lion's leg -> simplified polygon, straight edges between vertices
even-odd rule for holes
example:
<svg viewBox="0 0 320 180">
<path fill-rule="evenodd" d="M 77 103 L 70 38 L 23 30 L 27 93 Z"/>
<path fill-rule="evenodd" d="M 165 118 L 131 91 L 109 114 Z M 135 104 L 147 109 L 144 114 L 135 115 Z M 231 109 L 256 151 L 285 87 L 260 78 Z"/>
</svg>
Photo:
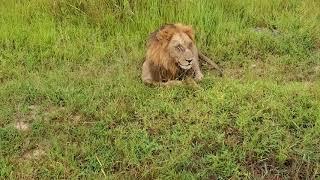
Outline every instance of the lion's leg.
<svg viewBox="0 0 320 180">
<path fill-rule="evenodd" d="M 193 64 L 192 67 L 195 73 L 195 80 L 198 81 L 199 81 L 203 79 L 203 75 L 200 69 L 199 62 L 197 59 Z"/>
<path fill-rule="evenodd" d="M 166 87 L 170 86 L 181 85 L 182 83 L 182 81 L 174 80 L 169 80 L 169 81 L 162 83 L 161 82 L 161 86 L 168 86 Z"/>
<path fill-rule="evenodd" d="M 171 81 L 163 82 L 148 81 L 144 81 L 144 83 L 146 83 L 148 85 L 160 87 L 171 87 L 177 85 L 181 85 L 182 83 L 182 81 L 174 80 L 169 80 Z"/>
<path fill-rule="evenodd" d="M 148 84 L 152 84 L 154 80 L 153 81 L 152 75 L 150 71 L 150 65 L 148 61 L 145 61 L 143 64 L 142 69 L 142 73 L 141 78 L 144 83 Z"/>
<path fill-rule="evenodd" d="M 155 86 L 164 86 L 166 87 L 171 86 L 178 85 L 182 84 L 182 82 L 177 80 L 170 80 L 166 82 L 159 82 L 154 80 L 150 71 L 150 63 L 147 61 L 143 62 L 142 73 L 141 77 L 143 82 L 148 85 Z"/>
</svg>

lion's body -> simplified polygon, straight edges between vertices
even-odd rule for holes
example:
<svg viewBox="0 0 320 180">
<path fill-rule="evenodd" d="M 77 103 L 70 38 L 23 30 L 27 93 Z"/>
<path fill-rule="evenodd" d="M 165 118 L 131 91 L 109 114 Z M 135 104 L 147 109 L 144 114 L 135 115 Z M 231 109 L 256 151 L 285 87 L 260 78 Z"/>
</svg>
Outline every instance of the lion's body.
<svg viewBox="0 0 320 180">
<path fill-rule="evenodd" d="M 199 63 L 199 58 L 198 51 L 195 45 L 193 31 L 191 27 L 178 24 L 170 24 L 162 27 L 158 30 L 152 33 L 149 38 L 147 45 L 147 51 L 144 63 L 142 69 L 142 80 L 146 83 L 150 84 L 157 83 L 166 83 L 172 81 L 185 79 L 183 78 L 187 77 L 192 77 L 197 80 L 201 80 L 203 76 L 200 70 Z"/>
<path fill-rule="evenodd" d="M 145 80 L 151 80 L 154 82 L 166 82 L 172 80 L 183 80 L 184 78 L 192 76 L 194 73 L 193 69 L 185 70 L 179 68 L 175 69 L 167 69 L 162 66 L 157 65 L 150 61 L 145 61 L 143 65 L 143 73 L 142 78 Z"/>
</svg>

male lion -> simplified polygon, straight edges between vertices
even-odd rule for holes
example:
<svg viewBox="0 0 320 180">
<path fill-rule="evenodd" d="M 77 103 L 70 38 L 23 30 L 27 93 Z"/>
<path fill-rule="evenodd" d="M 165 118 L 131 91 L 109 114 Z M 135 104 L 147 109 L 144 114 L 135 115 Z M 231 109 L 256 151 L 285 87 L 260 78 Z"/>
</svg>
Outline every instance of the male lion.
<svg viewBox="0 0 320 180">
<path fill-rule="evenodd" d="M 205 61 L 212 66 L 217 69 L 221 72 L 218 66 L 201 53 L 198 50 L 195 44 L 195 40 L 194 33 L 192 27 L 181 24 L 166 24 L 156 31 L 151 34 L 147 43 L 147 50 L 145 60 L 143 64 L 142 71 L 142 79 L 144 83 L 155 85 L 168 85 L 181 83 L 181 80 L 183 80 L 187 77 L 191 77 L 198 81 L 202 80 L 203 75 L 200 69 L 199 62 L 199 58 Z"/>
</svg>

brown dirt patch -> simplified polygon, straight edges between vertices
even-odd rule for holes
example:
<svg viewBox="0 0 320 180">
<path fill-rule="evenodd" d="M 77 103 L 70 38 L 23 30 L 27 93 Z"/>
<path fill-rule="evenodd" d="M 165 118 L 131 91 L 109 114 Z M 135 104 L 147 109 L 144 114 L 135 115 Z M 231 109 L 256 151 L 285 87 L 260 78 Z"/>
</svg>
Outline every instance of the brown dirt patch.
<svg viewBox="0 0 320 180">
<path fill-rule="evenodd" d="M 277 161 L 274 155 L 270 155 L 270 157 L 262 159 L 257 158 L 257 157 L 254 153 L 250 153 L 245 157 L 244 165 L 254 178 L 259 179 L 273 180 L 292 179 L 308 179 L 312 180 L 320 177 L 319 164 L 304 161 L 301 157 L 296 157 L 288 158 L 285 162 L 281 163 Z"/>
<path fill-rule="evenodd" d="M 25 114 L 24 114 L 19 111 L 16 114 L 15 118 L 16 122 L 15 121 L 14 126 L 17 130 L 22 131 L 26 131 L 30 130 L 30 124 L 35 120 L 37 115 L 39 111 L 39 107 L 35 105 L 30 105 L 28 108 L 29 112 Z"/>
<path fill-rule="evenodd" d="M 225 137 L 224 143 L 228 146 L 232 148 L 233 148 L 243 143 L 243 139 L 244 139 L 242 134 L 239 129 L 236 128 L 231 126 L 229 126 L 225 128 L 224 127 Z"/>
<path fill-rule="evenodd" d="M 33 149 L 28 151 L 23 154 L 22 158 L 25 160 L 37 160 L 46 155 L 46 152 L 40 148 L 35 148 L 37 149 Z"/>
<path fill-rule="evenodd" d="M 24 121 L 19 121 L 15 123 L 14 126 L 14 127 L 20 131 L 26 131 L 30 130 L 30 126 L 29 123 L 23 122 Z"/>
</svg>

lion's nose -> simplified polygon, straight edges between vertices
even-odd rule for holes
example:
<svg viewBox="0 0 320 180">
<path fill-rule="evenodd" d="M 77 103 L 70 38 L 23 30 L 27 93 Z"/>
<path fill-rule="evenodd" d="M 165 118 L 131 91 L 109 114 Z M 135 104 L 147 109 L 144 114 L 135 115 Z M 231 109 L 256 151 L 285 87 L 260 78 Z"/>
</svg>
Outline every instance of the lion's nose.
<svg viewBox="0 0 320 180">
<path fill-rule="evenodd" d="M 187 59 L 185 60 L 189 63 L 193 61 L 193 59 Z"/>
</svg>

